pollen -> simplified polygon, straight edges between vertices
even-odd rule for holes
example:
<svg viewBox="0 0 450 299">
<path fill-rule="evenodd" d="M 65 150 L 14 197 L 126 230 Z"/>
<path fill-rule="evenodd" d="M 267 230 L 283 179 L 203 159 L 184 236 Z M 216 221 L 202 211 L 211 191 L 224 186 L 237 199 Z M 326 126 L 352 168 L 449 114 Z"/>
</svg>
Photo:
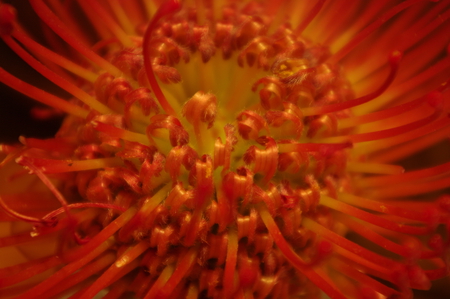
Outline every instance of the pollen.
<svg viewBox="0 0 450 299">
<path fill-rule="evenodd" d="M 448 275 L 450 212 L 445 189 L 450 186 L 448 161 L 411 170 L 397 162 L 447 138 L 450 133 L 448 90 L 450 63 L 445 50 L 448 43 L 449 2 L 401 1 L 394 5 L 375 1 L 356 4 L 349 12 L 346 1 L 120 1 L 56 1 L 30 0 L 33 9 L 42 21 L 50 47 L 41 46 L 17 21 L 14 7 L 0 3 L 0 34 L 5 43 L 24 61 L 71 96 L 67 100 L 21 80 L 0 67 L 0 81 L 66 116 L 55 137 L 43 140 L 21 135 L 17 144 L 1 146 L 0 183 L 1 230 L 0 249 L 15 258 L 0 264 L 0 298 L 48 298 L 52 297 L 91 298 L 102 293 L 107 298 L 319 298 L 321 292 L 333 299 L 354 298 L 409 298 L 413 289 L 426 290 L 432 286 L 431 281 Z"/>
</svg>

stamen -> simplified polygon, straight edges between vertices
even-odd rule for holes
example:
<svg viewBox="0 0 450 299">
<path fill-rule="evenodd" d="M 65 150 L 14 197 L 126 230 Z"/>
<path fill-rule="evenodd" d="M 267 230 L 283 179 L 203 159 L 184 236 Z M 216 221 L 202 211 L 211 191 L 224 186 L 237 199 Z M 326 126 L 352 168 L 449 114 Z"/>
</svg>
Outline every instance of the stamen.
<svg viewBox="0 0 450 299">
<path fill-rule="evenodd" d="M 389 129 L 366 133 L 357 134 L 325 138 L 317 140 L 320 142 L 331 142 L 335 143 L 342 142 L 348 142 L 357 143 L 385 139 L 396 136 L 404 134 L 423 127 L 424 126 L 431 123 L 439 117 L 442 111 L 439 109 L 437 109 L 427 117 L 421 119 L 411 123 Z"/>
<path fill-rule="evenodd" d="M 163 287 L 170 278 L 172 274 L 174 271 L 174 266 L 172 265 L 167 265 L 161 273 L 158 278 L 154 283 L 151 288 L 147 293 L 144 299 L 150 299 L 157 298 L 156 295 Z"/>
<path fill-rule="evenodd" d="M 74 273 L 69 278 L 64 280 L 47 292 L 43 294 L 45 297 L 50 298 L 56 296 L 56 295 L 68 290 L 72 287 L 86 280 L 91 276 L 101 272 L 108 266 L 112 264 L 116 259 L 115 254 L 111 252 L 107 252 L 92 262 L 83 267 L 81 270 Z"/>
<path fill-rule="evenodd" d="M 375 244 L 385 249 L 402 256 L 408 258 L 417 258 L 420 253 L 419 252 L 415 252 L 409 248 L 400 245 L 382 236 L 371 229 L 364 224 L 353 220 L 349 217 L 344 216 L 339 218 L 339 222 L 340 222 L 349 227 L 349 229 L 355 232 L 365 238 L 371 241 Z"/>
<path fill-rule="evenodd" d="M 178 115 L 168 102 L 157 82 L 153 71 L 152 62 L 149 57 L 150 49 L 150 45 L 151 37 L 159 20 L 163 17 L 176 12 L 181 7 L 180 3 L 176 0 L 169 0 L 160 6 L 157 12 L 156 12 L 147 28 L 144 36 L 143 47 L 144 67 L 145 65 L 146 74 L 149 81 L 151 87 L 159 103 L 165 112 L 170 115 L 174 116 Z"/>
<path fill-rule="evenodd" d="M 122 72 L 106 60 L 91 50 L 74 36 L 64 23 L 58 19 L 44 3 L 43 0 L 30 0 L 30 2 L 33 7 L 35 11 L 44 22 L 59 36 L 76 50 L 82 54 L 82 55 L 96 64 L 105 70 L 105 71 L 110 73 L 117 77 L 122 76 Z"/>
<path fill-rule="evenodd" d="M 327 283 L 325 279 L 314 271 L 311 266 L 316 264 L 322 260 L 327 255 L 328 251 L 318 253 L 318 258 L 310 263 L 305 263 L 293 250 L 288 244 L 279 230 L 275 222 L 264 204 L 258 204 L 257 209 L 265 225 L 278 247 L 286 258 L 292 263 L 292 265 L 309 279 L 324 292 L 333 299 L 345 299 L 345 296 L 333 286 Z"/>
<path fill-rule="evenodd" d="M 278 149 L 280 153 L 299 152 L 317 152 L 321 153 L 325 155 L 331 154 L 337 151 L 352 147 L 352 143 L 335 143 L 337 144 L 329 143 L 298 143 L 288 141 L 290 142 L 278 142 Z"/>
<path fill-rule="evenodd" d="M 350 108 L 361 105 L 370 101 L 376 98 L 382 94 L 390 85 L 394 80 L 398 70 L 400 61 L 402 57 L 402 53 L 398 51 L 394 51 L 389 58 L 390 68 L 390 72 L 388 76 L 380 87 L 375 91 L 365 96 L 344 102 L 340 103 L 323 106 L 310 107 L 301 109 L 304 116 L 319 115 L 338 111 Z"/>
<path fill-rule="evenodd" d="M 30 50 L 39 56 L 45 57 L 47 59 L 51 59 L 52 62 L 62 67 L 76 75 L 90 82 L 95 82 L 98 76 L 97 74 L 76 64 L 70 60 L 44 47 L 36 42 L 25 34 L 18 30 L 13 30 L 12 35 L 16 39 Z"/>
<path fill-rule="evenodd" d="M 238 242 L 237 233 L 234 228 L 230 228 L 228 234 L 227 256 L 226 259 L 224 272 L 223 277 L 223 282 L 225 298 L 231 298 L 234 291 L 234 278 L 236 267 L 237 260 Z"/>
<path fill-rule="evenodd" d="M 426 213 L 393 205 L 385 202 L 372 200 L 357 196 L 346 193 L 340 193 L 338 197 L 340 201 L 356 206 L 361 208 L 368 209 L 389 215 L 393 215 L 404 218 L 409 219 L 416 221 L 422 221 L 426 222 L 430 221 L 429 217 Z"/>
<path fill-rule="evenodd" d="M 388 183 L 392 183 L 396 184 L 403 183 L 409 183 L 413 184 L 416 183 L 415 181 L 426 179 L 431 179 L 434 177 L 444 175 L 450 173 L 450 162 L 448 162 L 443 164 L 432 167 L 419 170 L 415 171 L 411 171 L 406 173 L 388 176 L 382 176 L 363 178 L 360 180 L 358 180 L 358 186 L 371 188 L 384 186 Z"/>
<path fill-rule="evenodd" d="M 114 209 L 124 213 L 127 210 L 124 208 L 113 204 L 97 203 L 91 203 L 87 202 L 85 203 L 79 203 L 71 204 L 67 205 L 67 208 L 70 209 L 91 208 Z M 63 207 L 58 209 L 53 211 L 45 215 L 42 219 L 53 219 L 60 214 L 66 211 Z"/>
<path fill-rule="evenodd" d="M 130 21 L 130 20 L 124 11 L 124 10 L 119 0 L 110 0 L 109 3 L 121 26 L 124 30 L 126 34 L 131 35 L 135 34 L 134 26 L 133 25 Z M 132 1 L 128 1 L 126 2 L 130 2 Z"/>
<path fill-rule="evenodd" d="M 0 68 L 0 82 L 5 84 L 19 92 L 37 101 L 52 107 L 56 109 L 59 109 L 69 114 L 82 118 L 86 118 L 89 112 L 89 111 L 81 107 L 75 105 L 60 98 L 46 92 L 34 86 L 24 82 L 13 76 L 4 70 L 5 69 Z"/>
<path fill-rule="evenodd" d="M 140 264 L 138 263 L 132 263 L 151 246 L 147 241 L 142 241 L 136 245 L 129 248 L 124 254 L 117 258 L 116 262 L 107 269 L 87 290 L 81 293 L 81 298 L 92 298 L 99 292 L 103 289 L 107 287 L 113 282 L 117 279 L 123 276 L 132 270 Z"/>
<path fill-rule="evenodd" d="M 199 248 L 193 247 L 182 256 L 184 257 L 180 257 L 174 272 L 166 283 L 159 291 L 156 297 L 162 299 L 169 298 L 174 290 L 178 285 L 185 278 L 187 273 L 191 268 L 196 260 L 198 254 Z"/>
<path fill-rule="evenodd" d="M 110 241 L 105 242 L 82 258 L 79 259 L 71 263 L 64 267 L 53 275 L 52 275 L 51 279 L 44 280 L 44 281 L 16 298 L 19 299 L 24 299 L 40 295 L 44 292 L 57 285 L 61 281 L 63 281 L 73 273 L 79 269 L 99 255 L 114 244 L 111 239 Z"/>
<path fill-rule="evenodd" d="M 63 260 L 59 257 L 54 255 L 52 256 L 32 261 L 32 265 L 21 271 L 17 273 L 3 277 L 0 277 L 1 282 L 0 284 L 2 288 L 10 286 L 21 282 L 46 271 L 62 264 Z M 29 265 L 26 262 L 24 266 Z"/>
<path fill-rule="evenodd" d="M 438 143 L 439 141 L 444 139 L 448 136 L 450 136 L 450 126 L 449 126 L 435 130 L 430 130 L 430 132 L 424 136 L 414 139 L 409 142 L 405 142 L 401 145 L 396 147 L 390 148 L 386 151 L 373 155 L 373 160 L 381 163 L 386 162 L 393 161 L 397 161 L 402 158 L 406 157 L 418 152 L 423 149 L 428 148 Z"/>
<path fill-rule="evenodd" d="M 117 138 L 132 142 L 136 142 L 145 145 L 156 145 L 150 135 L 146 135 L 139 133 L 123 129 L 110 125 L 104 123 L 99 121 L 92 121 L 91 123 L 94 129 L 100 132 L 106 133 L 109 137 Z"/>
<path fill-rule="evenodd" d="M 422 227 L 410 226 L 404 224 L 400 224 L 380 217 L 376 215 L 372 214 L 356 208 L 334 199 L 328 197 L 323 194 L 320 199 L 320 204 L 343 213 L 344 214 L 351 215 L 357 218 L 383 228 L 394 231 L 407 234 L 420 235 L 424 235 L 430 232 L 430 228 L 426 227 Z"/>
<path fill-rule="evenodd" d="M 60 193 L 54 185 L 43 172 L 43 171 L 33 164 L 31 159 L 23 156 L 22 156 L 17 159 L 16 160 L 17 163 L 22 165 L 29 169 L 31 173 L 32 173 L 36 174 L 47 187 L 54 195 L 63 207 L 66 213 L 68 218 L 72 218 L 68 208 L 67 207 L 67 202 L 63 195 Z"/>
<path fill-rule="evenodd" d="M 328 59 L 328 62 L 332 64 L 336 64 L 368 36 L 380 27 L 386 22 L 402 11 L 411 6 L 425 0 L 409 0 L 401 3 L 395 6 L 381 16 L 374 22 L 358 34 L 349 42 L 342 48 Z"/>
<path fill-rule="evenodd" d="M 417 73 L 406 81 L 400 84 L 398 84 L 389 89 L 385 96 L 377 98 L 375 101 L 370 102 L 370 105 L 365 105 L 361 107 L 357 107 L 358 113 L 363 114 L 373 111 L 388 104 L 394 104 L 402 99 L 402 94 L 403 96 L 406 89 L 411 92 L 416 91 L 422 93 L 424 92 L 416 89 L 417 86 L 421 86 L 425 90 L 431 90 L 435 88 L 435 86 L 430 86 L 427 82 L 438 76 L 443 73 L 450 67 L 450 57 L 448 56 L 442 59 L 426 69 L 422 71 Z M 440 87 L 436 89 L 437 92 L 441 92 L 448 87 L 448 82 L 446 82 L 444 87 Z M 448 80 L 448 77 L 447 77 L 442 80 Z"/>
<path fill-rule="evenodd" d="M 3 36 L 3 39 L 8 46 L 12 49 L 25 61 L 32 67 L 41 74 L 52 82 L 68 92 L 83 102 L 87 105 L 103 114 L 110 114 L 112 111 L 106 106 L 99 102 L 94 98 L 89 95 L 81 89 L 71 83 L 62 77 L 51 71 L 21 48 L 10 36 Z"/>
<path fill-rule="evenodd" d="M 437 179 L 433 181 L 428 181 L 416 183 L 409 183 L 403 184 L 399 186 L 381 187 L 377 188 L 377 190 L 369 191 L 368 192 L 372 197 L 377 198 L 382 198 L 405 197 L 428 193 L 435 191 L 447 189 L 450 184 L 450 177 L 446 177 L 441 179 Z"/>
<path fill-rule="evenodd" d="M 317 2 L 312 9 L 294 31 L 294 35 L 298 36 L 302 36 L 301 35 L 303 31 L 314 19 L 321 10 L 327 0 L 317 0 Z"/>
<path fill-rule="evenodd" d="M 395 261 L 382 256 L 371 251 L 341 236 L 319 224 L 315 221 L 309 218 L 305 217 L 302 223 L 304 227 L 327 239 L 333 243 L 337 246 L 347 250 L 357 255 L 362 258 L 377 264 L 382 267 L 387 268 L 391 268 L 395 266 L 399 266 L 402 265 Z"/>
<path fill-rule="evenodd" d="M 353 279 L 359 283 L 364 285 L 387 297 L 395 295 L 400 295 L 399 292 L 383 284 L 351 266 L 344 262 L 337 259 L 332 259 L 331 264 L 336 270 L 345 275 Z"/>
<path fill-rule="evenodd" d="M 24 215 L 21 214 L 11 209 L 6 205 L 1 196 L 0 197 L 0 205 L 6 213 L 15 218 L 36 225 L 43 225 L 51 227 L 52 226 L 56 224 L 55 221 L 51 220 L 44 221 L 44 220 L 37 218 Z"/>
<path fill-rule="evenodd" d="M 68 227 L 70 221 L 66 218 L 57 221 L 55 226 L 47 227 L 40 227 L 36 230 L 31 231 L 33 232 L 28 232 L 7 237 L 0 238 L 0 248 L 2 247 L 13 246 L 26 243 L 30 243 L 34 241 L 40 240 L 52 234 Z M 83 222 L 91 219 L 98 215 L 94 210 L 86 210 L 79 213 L 74 214 L 73 216 L 78 223 L 82 223 Z"/>
<path fill-rule="evenodd" d="M 373 163 L 357 162 L 348 162 L 347 165 L 347 171 L 353 172 L 357 172 L 377 174 L 400 174 L 404 172 L 404 168 L 400 166 L 396 165 L 386 164 Z"/>
<path fill-rule="evenodd" d="M 421 108 L 422 105 L 426 104 L 425 99 L 431 94 L 418 98 L 414 100 L 391 108 L 375 112 L 347 118 L 339 120 L 338 125 L 339 129 L 343 129 L 382 120 L 387 120 L 388 118 L 400 116 L 398 115 Z"/>
<path fill-rule="evenodd" d="M 88 9 L 93 9 L 96 15 L 102 19 L 102 23 L 106 25 L 113 35 L 119 39 L 124 46 L 129 47 L 135 46 L 130 38 L 123 30 L 107 12 L 103 8 L 97 1 L 93 1 L 79 0 L 80 5 Z"/>
<path fill-rule="evenodd" d="M 82 26 L 77 18 L 77 15 L 73 13 L 73 12 L 69 7 L 69 3 L 62 3 L 57 0 L 48 0 L 48 2 L 51 7 L 56 13 L 64 22 L 71 30 L 77 37 L 81 41 L 86 45 L 89 45 L 90 35 Z"/>
<path fill-rule="evenodd" d="M 354 149 L 356 155 L 368 154 L 381 151 L 383 149 L 390 148 L 396 145 L 404 143 L 411 140 L 417 139 L 425 135 L 430 134 L 437 130 L 442 129 L 450 125 L 450 120 L 449 115 L 431 123 L 409 132 L 407 132 L 398 136 L 388 138 L 383 140 L 383 142 L 378 142 L 373 144 L 367 145 L 362 145 Z M 378 159 L 377 159 L 373 160 L 382 162 Z M 383 160 L 384 163 L 387 160 Z"/>
</svg>

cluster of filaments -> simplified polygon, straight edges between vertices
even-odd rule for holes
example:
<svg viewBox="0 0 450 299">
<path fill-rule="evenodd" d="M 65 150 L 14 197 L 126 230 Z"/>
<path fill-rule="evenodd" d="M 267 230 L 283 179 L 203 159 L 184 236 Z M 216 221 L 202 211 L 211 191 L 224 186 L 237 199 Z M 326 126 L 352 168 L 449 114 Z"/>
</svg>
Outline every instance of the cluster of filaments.
<svg viewBox="0 0 450 299">
<path fill-rule="evenodd" d="M 444 127 L 450 123 L 442 115 L 440 94 L 444 87 L 405 105 L 360 117 L 351 116 L 349 108 L 371 100 L 381 94 L 394 79 L 401 53 L 391 54 L 391 71 L 384 83 L 370 95 L 354 99 L 349 85 L 335 66 L 325 63 L 329 55 L 327 49 L 299 37 L 297 30 L 286 23 L 269 32 L 270 18 L 256 16 L 262 7 L 252 2 L 243 8 L 225 7 L 221 20 L 200 19 L 195 10 L 187 8 L 153 25 L 151 39 L 127 35 L 99 3 L 87 9 L 81 0 L 82 9 L 95 11 L 118 38 L 99 43 L 93 48 L 108 59 L 99 61 L 94 50 L 89 54 L 93 62 L 105 65 L 102 71 L 82 70 L 86 95 L 68 82 L 59 85 L 75 96 L 67 108 L 56 107 L 74 115 L 67 117 L 55 138 L 46 140 L 21 137 L 22 147 L 2 146 L 8 155 L 3 164 L 16 160 L 49 188 L 52 194 L 43 196 L 41 206 L 48 214 L 39 218 L 25 216 L 29 211 L 12 208 L 14 199 L 32 205 L 28 194 L 2 197 L 1 204 L 10 217 L 34 224 L 34 230 L 0 239 L 1 246 L 26 244 L 53 235 L 70 234 L 58 246 L 56 254 L 0 270 L 0 286 L 12 294 L 19 290 L 13 286 L 49 269 L 56 269 L 55 273 L 18 297 L 49 296 L 76 289 L 75 297 L 88 298 L 105 289 L 115 296 L 129 292 L 140 298 L 231 298 L 235 296 L 268 297 L 314 296 L 322 288 L 331 298 L 362 297 L 378 294 L 386 296 L 408 296 L 410 288 L 428 289 L 431 280 L 446 275 L 445 250 L 448 244 L 435 231 L 438 224 L 449 222 L 450 198 L 408 209 L 376 200 L 382 197 L 394 197 L 392 188 L 377 188 L 391 182 L 413 181 L 419 184 L 431 173 L 437 177 L 448 173 L 448 165 L 405 174 L 400 166 L 362 162 L 352 151 L 353 143 L 404 137 L 427 124 Z M 4 40 L 32 66 L 35 58 L 21 51 L 22 46 L 36 56 L 50 50 L 41 48 L 11 22 Z M 383 120 L 398 111 L 425 111 L 410 122 L 372 132 L 357 131 L 358 124 Z M 348 231 L 354 232 L 384 249 L 376 253 L 342 237 Z M 49 25 L 61 23 L 42 1 L 33 1 L 36 10 Z M 158 86 L 146 70 L 143 50 L 146 40 L 153 72 L 162 84 Z M 50 81 L 58 76 L 55 71 L 36 66 Z M 78 67 L 61 60 L 60 64 L 75 74 Z M 18 82 L 2 73 L 2 79 L 14 87 Z M 135 31 L 144 35 L 149 29 L 143 26 Z M 406 188 L 395 197 L 408 196 Z M 53 195 L 62 208 L 54 208 Z M 365 178 L 361 173 L 381 174 Z M 162 88 L 162 98 L 154 88 Z M 71 45 L 71 38 L 60 36 Z M 29 95 L 39 99 L 38 91 Z"/>
</svg>

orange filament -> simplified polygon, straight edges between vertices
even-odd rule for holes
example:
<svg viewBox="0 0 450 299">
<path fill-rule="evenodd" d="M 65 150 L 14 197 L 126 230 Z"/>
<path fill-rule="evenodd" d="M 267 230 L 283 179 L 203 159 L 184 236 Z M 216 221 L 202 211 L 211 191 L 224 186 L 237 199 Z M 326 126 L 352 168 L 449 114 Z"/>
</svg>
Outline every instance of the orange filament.
<svg viewBox="0 0 450 299">
<path fill-rule="evenodd" d="M 400 114 L 405 113 L 412 110 L 421 108 L 421 106 L 425 104 L 425 100 L 427 96 L 425 96 L 417 99 L 394 107 L 379 111 L 367 114 L 356 116 L 351 117 L 340 120 L 338 125 L 340 129 L 343 129 L 381 120 L 384 120 L 392 117 L 396 117 Z"/>
<path fill-rule="evenodd" d="M 76 161 L 72 160 L 57 160 L 51 159 L 37 158 L 21 157 L 20 160 L 18 158 L 18 163 L 25 165 L 29 165 L 31 164 L 40 169 L 44 173 L 57 173 L 72 172 L 89 170 L 98 169 L 109 167 L 114 167 L 123 166 L 123 160 L 114 157 L 110 158 L 106 158 L 83 160 Z"/>
<path fill-rule="evenodd" d="M 230 228 L 229 231 L 228 236 L 227 255 L 225 264 L 225 268 L 223 278 L 223 283 L 225 295 L 225 298 L 232 298 L 233 293 L 234 289 L 234 277 L 237 260 L 238 242 L 237 234 L 234 228 Z"/>
<path fill-rule="evenodd" d="M 328 207 L 343 213 L 344 214 L 351 215 L 360 219 L 368 222 L 380 227 L 390 230 L 402 233 L 418 235 L 426 234 L 430 231 L 428 227 L 418 227 L 401 224 L 379 217 L 375 215 L 356 208 L 334 199 L 330 198 L 326 196 L 321 196 L 320 204 Z"/>
<path fill-rule="evenodd" d="M 321 139 L 319 139 L 319 142 L 330 142 L 334 143 L 345 142 L 350 142 L 355 143 L 371 141 L 389 138 L 413 131 L 413 130 L 421 128 L 437 119 L 440 116 L 441 112 L 440 110 L 436 110 L 428 116 L 414 122 L 400 126 L 388 129 L 372 132 L 350 135 L 333 137 Z"/>
<path fill-rule="evenodd" d="M 62 282 L 55 286 L 50 290 L 43 294 L 47 297 L 52 297 L 57 295 L 86 280 L 91 276 L 96 274 L 102 271 L 114 262 L 116 258 L 115 253 L 108 251 L 102 255 L 98 258 L 84 266 L 81 271 L 75 272 Z"/>
<path fill-rule="evenodd" d="M 4 69 L 0 68 L 0 81 L 12 88 L 37 101 L 52 107 L 56 109 L 59 109 L 69 114 L 82 118 L 86 118 L 89 112 L 89 111 L 79 106 L 73 104 L 53 95 L 22 81 L 8 73 Z"/>
<path fill-rule="evenodd" d="M 97 121 L 92 121 L 93 128 L 100 132 L 108 134 L 108 136 L 114 137 L 133 142 L 137 142 L 144 145 L 151 145 L 149 144 L 155 145 L 155 143 L 150 136 L 135 132 L 119 128 Z"/>
<path fill-rule="evenodd" d="M 398 70 L 400 61 L 402 56 L 402 52 L 396 51 L 391 54 L 389 58 L 390 68 L 390 72 L 388 76 L 380 87 L 375 91 L 365 96 L 344 102 L 340 103 L 323 106 L 319 106 L 304 108 L 301 109 L 303 115 L 305 116 L 325 114 L 328 113 L 346 109 L 361 105 L 374 99 L 381 95 L 390 85 L 394 80 Z"/>
<path fill-rule="evenodd" d="M 18 219 L 22 220 L 26 222 L 35 224 L 36 225 L 42 224 L 47 226 L 51 226 L 55 224 L 53 220 L 46 221 L 33 217 L 23 215 L 11 209 L 6 205 L 1 196 L 0 197 L 0 205 L 6 213 L 15 218 Z"/>
<path fill-rule="evenodd" d="M 427 222 L 431 220 L 429 215 L 425 211 L 421 212 L 410 209 L 407 209 L 384 202 L 376 201 L 353 195 L 345 193 L 341 193 L 339 196 L 339 200 L 346 203 L 366 209 L 368 209 L 389 215 L 393 215 L 408 219 L 419 221 L 423 221 Z"/>
<path fill-rule="evenodd" d="M 412 140 L 417 139 L 425 135 L 446 127 L 450 126 L 450 120 L 448 116 L 446 116 L 431 123 L 418 128 L 409 132 L 406 132 L 400 135 L 393 137 L 387 138 L 381 142 L 374 144 L 367 145 L 363 145 L 355 149 L 355 153 L 358 154 L 364 153 L 368 154 L 379 151 L 383 149 L 388 148 Z M 377 158 L 373 160 L 378 161 Z"/>
<path fill-rule="evenodd" d="M 259 204 L 257 208 L 262 220 L 267 228 L 274 241 L 283 254 L 296 268 L 317 285 L 329 296 L 334 299 L 345 298 L 343 294 L 342 294 L 331 285 L 326 282 L 323 277 L 320 276 L 311 268 L 309 266 L 317 263 L 323 258 L 325 257 L 327 251 L 318 254 L 318 260 L 311 262 L 311 264 L 304 262 L 292 249 L 288 244 L 279 230 L 276 224 L 265 205 Z"/>
<path fill-rule="evenodd" d="M 446 175 L 446 174 L 450 173 L 450 162 L 449 162 L 433 167 L 423 169 L 415 171 L 411 171 L 403 174 L 399 174 L 390 176 L 381 176 L 361 179 L 358 183 L 359 186 L 372 188 L 375 187 L 381 187 L 385 185 L 389 182 L 395 182 L 395 184 L 408 183 L 413 184 L 418 183 L 414 181 L 427 179 L 431 179 L 436 176 Z"/>
<path fill-rule="evenodd" d="M 186 275 L 188 271 L 193 266 L 198 254 L 198 250 L 195 246 L 188 251 L 180 258 L 178 263 L 174 271 L 169 279 L 163 287 L 158 291 L 157 297 L 162 299 L 166 298 L 170 298 L 171 294 L 174 290 L 182 281 Z"/>
<path fill-rule="evenodd" d="M 123 31 L 122 27 L 118 25 L 112 17 L 102 7 L 97 1 L 87 1 L 83 0 L 79 2 L 83 7 L 87 7 L 88 9 L 92 9 L 95 14 L 102 19 L 102 23 L 106 25 L 113 35 L 119 39 L 124 46 L 128 47 L 132 47 L 134 44 L 127 33 Z"/>
<path fill-rule="evenodd" d="M 39 44 L 22 32 L 18 30 L 13 30 L 12 35 L 15 38 L 32 52 L 33 52 L 37 55 L 45 57 L 51 59 L 52 62 L 66 69 L 76 75 L 88 81 L 93 83 L 97 79 L 98 75 L 91 71 L 80 66 L 76 64 L 70 60 L 46 48 Z"/>
<path fill-rule="evenodd" d="M 362 258 L 377 264 L 381 266 L 386 268 L 394 266 L 399 264 L 399 263 L 375 253 L 360 246 L 340 236 L 334 232 L 324 227 L 308 217 L 303 220 L 303 225 L 307 228 L 327 239 L 331 242 L 340 247 L 360 256 Z"/>
<path fill-rule="evenodd" d="M 294 34 L 300 35 L 303 31 L 312 21 L 320 11 L 323 7 L 325 3 L 328 0 L 318 0 L 317 2 L 312 9 L 299 25 L 297 27 L 294 32 L 296 33 Z"/>
<path fill-rule="evenodd" d="M 347 165 L 347 171 L 354 172 L 359 172 L 377 174 L 390 174 L 394 175 L 396 174 L 400 174 L 404 172 L 404 168 L 400 166 L 396 165 L 387 164 L 369 163 L 359 162 L 361 163 L 355 162 L 348 162 Z"/>
<path fill-rule="evenodd" d="M 133 35 L 135 32 L 135 28 L 134 30 L 133 25 L 130 21 L 130 20 L 124 11 L 121 5 L 120 0 L 110 0 L 109 3 L 120 24 L 120 25 L 128 35 Z M 133 17 L 134 17 L 139 14 L 136 13 L 132 13 Z M 130 3 L 130 0 L 126 2 Z"/>
<path fill-rule="evenodd" d="M 172 107 L 171 107 L 158 84 L 153 70 L 152 63 L 149 56 L 150 50 L 150 42 L 153 31 L 156 25 L 161 18 L 169 14 L 176 12 L 180 7 L 180 3 L 176 0 L 170 0 L 161 5 L 158 10 L 153 17 L 144 35 L 143 46 L 144 60 L 144 64 L 146 72 L 147 77 L 149 81 L 151 87 L 159 103 L 165 112 L 170 115 L 175 116 L 178 115 Z"/>
<path fill-rule="evenodd" d="M 377 29 L 384 23 L 402 11 L 411 6 L 424 0 L 409 0 L 403 2 L 392 8 L 381 16 L 374 22 L 358 34 L 349 42 L 328 60 L 331 63 L 336 63 L 344 57 L 363 40 Z"/>
<path fill-rule="evenodd" d="M 79 41 L 77 37 L 73 35 L 63 22 L 58 19 L 44 3 L 42 0 L 31 0 L 30 2 L 36 12 L 45 23 L 58 35 L 65 41 L 85 57 L 93 62 L 106 71 L 116 76 L 121 76 L 122 72 L 114 66 L 91 50 L 81 42 Z"/>
<path fill-rule="evenodd" d="M 124 275 L 132 270 L 139 265 L 133 261 L 149 248 L 150 244 L 146 241 L 142 241 L 136 245 L 129 248 L 124 254 L 117 258 L 116 262 L 109 267 L 88 289 L 80 293 L 82 297 L 87 298 L 93 298 L 98 292 L 107 287 L 113 282 L 120 277 Z"/>
<path fill-rule="evenodd" d="M 27 292 L 15 298 L 30 298 L 30 296 L 36 296 L 41 294 L 56 285 L 61 281 L 74 272 L 92 260 L 112 245 L 112 241 L 106 242 L 93 250 L 89 253 L 83 258 L 71 263 L 63 268 L 52 275 L 52 280 L 46 280 L 36 286 L 32 288 Z M 60 257 L 55 256 L 59 263 L 64 262 Z M 34 268 L 40 268 L 43 266 L 35 265 Z"/>
</svg>

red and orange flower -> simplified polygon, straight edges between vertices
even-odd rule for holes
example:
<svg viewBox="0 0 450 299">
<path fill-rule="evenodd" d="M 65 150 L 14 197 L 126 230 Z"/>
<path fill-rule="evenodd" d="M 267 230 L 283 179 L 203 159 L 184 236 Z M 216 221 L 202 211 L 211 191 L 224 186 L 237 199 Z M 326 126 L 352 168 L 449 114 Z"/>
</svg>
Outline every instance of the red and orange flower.
<svg viewBox="0 0 450 299">
<path fill-rule="evenodd" d="M 409 167 L 398 162 L 446 139 L 450 135 L 449 100 L 450 61 L 447 51 L 450 40 L 450 1 L 347 1 L 341 0 L 285 1 L 196 1 L 81 0 L 77 1 L 29 0 L 41 20 L 48 47 L 41 46 L 16 19 L 16 10 L 8 4 L 0 5 L 0 31 L 3 41 L 33 69 L 71 95 L 66 100 L 0 69 L 0 81 L 35 100 L 52 107 L 51 113 L 67 114 L 56 136 L 47 140 L 20 136 L 20 144 L 2 145 L 0 206 L 1 236 L 0 298 L 92 298 L 100 293 L 109 298 L 319 298 L 322 292 L 333 298 L 410 298 L 412 289 L 428 290 L 432 280 L 448 276 L 450 212 L 450 196 L 442 194 L 450 185 L 450 161 L 447 153 L 439 163 L 426 161 Z"/>
</svg>

